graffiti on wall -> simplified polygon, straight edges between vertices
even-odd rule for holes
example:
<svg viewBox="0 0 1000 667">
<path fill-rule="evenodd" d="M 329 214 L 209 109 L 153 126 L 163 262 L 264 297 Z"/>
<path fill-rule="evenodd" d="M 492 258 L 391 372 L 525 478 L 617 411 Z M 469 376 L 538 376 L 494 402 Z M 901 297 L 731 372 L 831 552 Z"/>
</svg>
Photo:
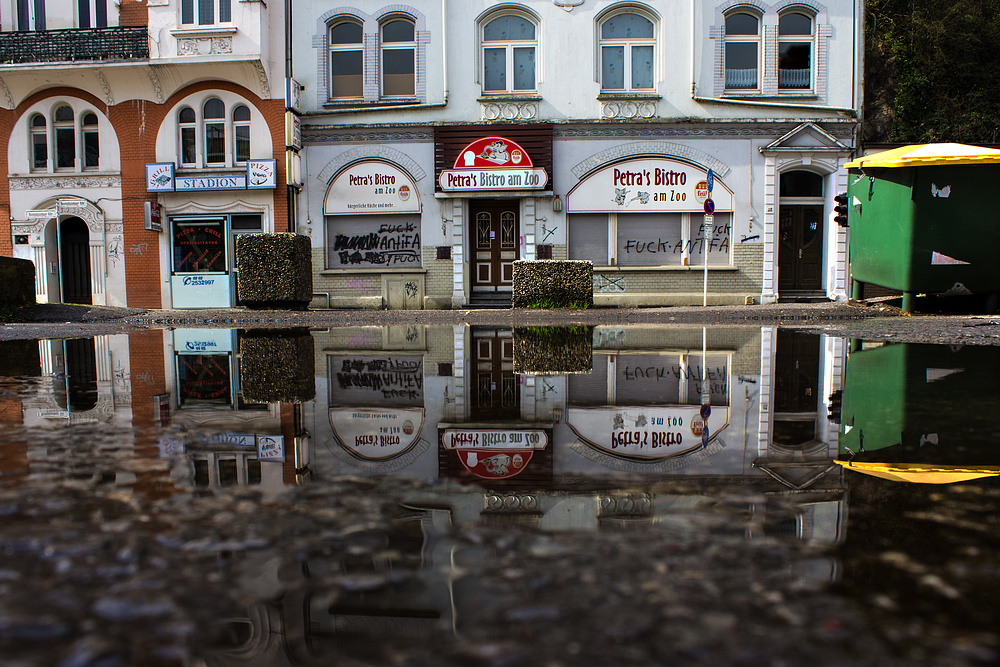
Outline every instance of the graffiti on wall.
<svg viewBox="0 0 1000 667">
<path fill-rule="evenodd" d="M 334 236 L 333 249 L 335 257 L 341 265 L 361 265 L 384 266 L 415 265 L 420 263 L 420 235 L 414 223 L 407 222 L 398 224 L 382 223 L 377 230 L 352 234 L 338 233 Z"/>
</svg>

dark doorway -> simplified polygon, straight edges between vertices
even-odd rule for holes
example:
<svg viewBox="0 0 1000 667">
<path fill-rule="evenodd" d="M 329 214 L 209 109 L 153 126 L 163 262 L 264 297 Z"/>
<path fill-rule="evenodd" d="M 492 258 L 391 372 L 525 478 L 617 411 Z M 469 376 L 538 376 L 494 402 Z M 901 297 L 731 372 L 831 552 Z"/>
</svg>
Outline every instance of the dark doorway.
<svg viewBox="0 0 1000 667">
<path fill-rule="evenodd" d="M 472 255 L 472 300 L 479 298 L 489 299 L 501 295 L 509 299 L 512 295 L 513 285 L 513 263 L 518 257 L 519 221 L 518 214 L 519 200 L 472 200 L 470 204 L 470 243 Z"/>
<path fill-rule="evenodd" d="M 778 286 L 779 294 L 789 291 L 821 290 L 822 257 L 823 243 L 822 224 L 823 207 L 816 205 L 789 205 L 781 204 L 779 220 Z"/>
<path fill-rule="evenodd" d="M 815 440 L 816 425 L 819 401 L 820 337 L 815 334 L 778 329 L 775 355 L 772 442 L 791 447 L 802 446 Z"/>
<path fill-rule="evenodd" d="M 77 217 L 71 217 L 62 221 L 60 228 L 60 264 L 62 280 L 62 303 L 91 304 L 92 300 L 89 230 L 84 221 Z"/>
<path fill-rule="evenodd" d="M 513 373 L 513 337 L 511 329 L 499 329 L 484 327 L 473 327 L 471 331 L 473 365 L 470 416 L 473 421 L 518 421 L 520 416 L 518 376 Z"/>
<path fill-rule="evenodd" d="M 62 345 L 62 373 L 55 386 L 54 397 L 59 406 L 71 412 L 86 412 L 96 407 L 98 400 L 98 384 L 95 342 L 93 338 L 66 339 Z"/>
</svg>

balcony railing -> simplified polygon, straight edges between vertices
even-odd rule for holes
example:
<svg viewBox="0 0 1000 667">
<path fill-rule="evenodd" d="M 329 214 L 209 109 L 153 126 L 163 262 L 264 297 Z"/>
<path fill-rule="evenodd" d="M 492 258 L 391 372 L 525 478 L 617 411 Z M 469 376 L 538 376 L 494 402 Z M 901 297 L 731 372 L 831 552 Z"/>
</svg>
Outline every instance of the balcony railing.
<svg viewBox="0 0 1000 667">
<path fill-rule="evenodd" d="M 96 28 L 36 31 L 0 32 L 0 64 L 17 64 L 49 62 L 114 61 L 149 58 L 149 45 L 146 27 L 104 27 Z"/>
</svg>

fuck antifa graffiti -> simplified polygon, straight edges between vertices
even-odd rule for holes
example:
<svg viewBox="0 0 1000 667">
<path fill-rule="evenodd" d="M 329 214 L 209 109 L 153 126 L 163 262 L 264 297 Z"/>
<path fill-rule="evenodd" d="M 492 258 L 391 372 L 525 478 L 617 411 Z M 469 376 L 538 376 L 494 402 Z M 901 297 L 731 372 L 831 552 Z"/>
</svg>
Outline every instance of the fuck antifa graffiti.
<svg viewBox="0 0 1000 667">
<path fill-rule="evenodd" d="M 390 266 L 420 264 L 420 235 L 412 221 L 399 224 L 381 224 L 376 231 L 354 234 L 335 233 L 332 249 L 341 265 L 356 265 L 361 264 Z"/>
<path fill-rule="evenodd" d="M 370 357 L 366 358 L 353 358 L 331 359 L 331 370 L 336 369 L 336 378 L 341 400 L 351 395 L 363 403 L 375 396 L 385 400 L 397 399 L 414 400 L 422 399 L 423 372 L 421 359 L 405 357 Z M 359 392 L 370 398 L 358 396 Z M 355 402 L 352 398 L 349 402 Z"/>
<path fill-rule="evenodd" d="M 713 226 L 711 238 L 707 239 L 705 226 L 701 225 L 696 236 L 688 240 L 655 238 L 651 237 L 639 239 L 631 238 L 625 240 L 622 249 L 623 253 L 627 255 L 656 254 L 680 254 L 684 253 L 697 255 L 705 252 L 707 247 L 708 252 L 719 252 L 728 253 L 730 249 L 730 237 L 731 227 L 729 223 Z"/>
</svg>

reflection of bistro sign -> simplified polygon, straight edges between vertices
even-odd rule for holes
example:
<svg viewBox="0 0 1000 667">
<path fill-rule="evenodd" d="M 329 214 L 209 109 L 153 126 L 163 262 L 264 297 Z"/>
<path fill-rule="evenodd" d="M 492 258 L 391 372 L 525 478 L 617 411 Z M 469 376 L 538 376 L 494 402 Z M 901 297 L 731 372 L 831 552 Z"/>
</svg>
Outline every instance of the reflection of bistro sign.
<svg viewBox="0 0 1000 667">
<path fill-rule="evenodd" d="M 701 416 L 701 405 L 674 407 L 622 407 L 570 408 L 567 412 L 567 423 L 579 439 L 600 450 L 620 457 L 644 460 L 659 460 L 687 454 L 699 449 L 712 440 L 728 425 L 729 411 L 727 407 L 713 406 L 708 420 L 709 436 L 704 438 L 705 421 Z"/>
<path fill-rule="evenodd" d="M 330 215 L 384 213 L 420 213 L 420 205 L 415 183 L 404 171 L 387 163 L 376 161 L 366 161 L 350 165 L 338 174 L 331 182 L 324 201 L 324 213 Z"/>
<path fill-rule="evenodd" d="M 246 173 L 203 174 L 193 175 L 175 175 L 173 163 L 147 163 L 146 168 L 147 192 L 239 190 L 254 189 L 274 189 L 276 185 L 276 160 L 249 160 Z"/>
<path fill-rule="evenodd" d="M 603 168 L 584 178 L 568 195 L 567 212 L 604 212 L 611 211 L 634 212 L 704 212 L 704 204 L 708 195 L 707 171 L 681 161 L 659 158 L 644 158 L 617 163 Z M 733 193 L 716 179 L 712 195 L 715 212 L 733 211 Z"/>
<path fill-rule="evenodd" d="M 473 475 L 482 479 L 502 479 L 516 476 L 525 470 L 532 457 L 534 451 L 545 449 L 549 440 L 547 431 L 540 430 L 475 429 L 445 429 L 440 432 L 442 449 L 456 451 L 462 466 Z"/>
<path fill-rule="evenodd" d="M 405 453 L 419 440 L 424 417 L 423 408 L 378 409 L 350 408 L 330 408 L 329 417 L 337 442 L 347 451 L 353 455 L 366 460 L 384 461 L 395 458 Z"/>
<path fill-rule="evenodd" d="M 468 191 L 521 189 L 540 190 L 547 186 L 547 172 L 543 169 L 534 167 L 529 155 L 516 143 L 508 139 L 496 136 L 483 138 L 471 143 L 462 150 L 451 169 L 442 170 L 439 177 L 439 185 L 443 191 Z"/>
</svg>

